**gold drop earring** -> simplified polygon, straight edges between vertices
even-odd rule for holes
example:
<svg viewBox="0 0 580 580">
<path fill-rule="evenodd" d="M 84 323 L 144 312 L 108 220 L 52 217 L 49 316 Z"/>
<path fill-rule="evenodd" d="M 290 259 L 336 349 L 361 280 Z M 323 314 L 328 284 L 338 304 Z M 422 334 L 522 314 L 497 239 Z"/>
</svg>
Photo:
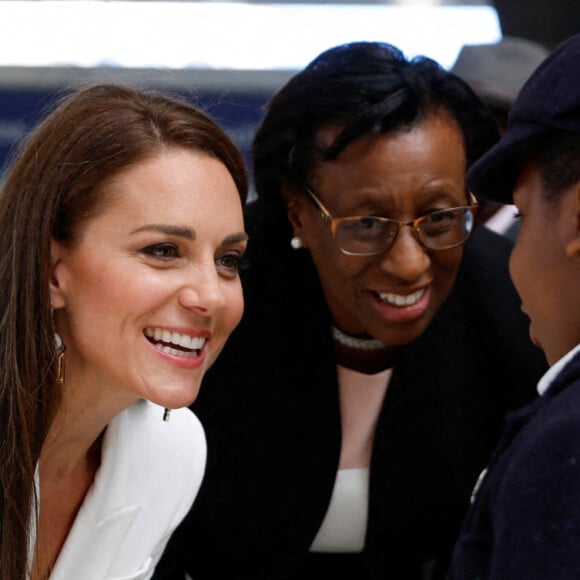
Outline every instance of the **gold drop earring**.
<svg viewBox="0 0 580 580">
<path fill-rule="evenodd" d="M 66 348 L 64 344 L 60 335 L 55 331 L 55 338 L 57 365 L 57 383 L 61 385 L 64 384 L 65 378 L 65 354 Z"/>
</svg>

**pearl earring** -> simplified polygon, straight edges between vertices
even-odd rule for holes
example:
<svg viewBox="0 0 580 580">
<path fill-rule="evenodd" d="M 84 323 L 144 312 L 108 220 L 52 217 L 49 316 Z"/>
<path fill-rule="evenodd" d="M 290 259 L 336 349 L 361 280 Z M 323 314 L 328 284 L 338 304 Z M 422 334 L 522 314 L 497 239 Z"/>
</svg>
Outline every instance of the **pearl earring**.
<svg viewBox="0 0 580 580">
<path fill-rule="evenodd" d="M 302 248 L 303 244 L 302 240 L 300 237 L 294 236 L 290 241 L 290 243 L 291 247 L 295 250 Z"/>
</svg>

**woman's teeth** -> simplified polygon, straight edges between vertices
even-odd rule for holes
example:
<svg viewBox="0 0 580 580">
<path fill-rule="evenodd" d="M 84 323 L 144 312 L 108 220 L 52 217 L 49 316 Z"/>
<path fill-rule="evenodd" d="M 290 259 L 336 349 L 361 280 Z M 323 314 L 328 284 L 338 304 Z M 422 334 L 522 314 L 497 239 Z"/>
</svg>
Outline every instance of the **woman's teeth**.
<svg viewBox="0 0 580 580">
<path fill-rule="evenodd" d="M 399 306 L 408 306 L 413 305 L 419 301 L 425 293 L 425 289 L 421 289 L 411 294 L 405 295 L 396 294 L 392 293 L 383 293 L 379 292 L 377 293 L 381 301 L 385 302 L 392 305 Z"/>
<path fill-rule="evenodd" d="M 145 336 L 151 341 L 158 350 L 176 356 L 198 356 L 206 341 L 206 337 L 193 337 L 188 335 L 157 328 L 146 328 L 144 332 Z"/>
</svg>

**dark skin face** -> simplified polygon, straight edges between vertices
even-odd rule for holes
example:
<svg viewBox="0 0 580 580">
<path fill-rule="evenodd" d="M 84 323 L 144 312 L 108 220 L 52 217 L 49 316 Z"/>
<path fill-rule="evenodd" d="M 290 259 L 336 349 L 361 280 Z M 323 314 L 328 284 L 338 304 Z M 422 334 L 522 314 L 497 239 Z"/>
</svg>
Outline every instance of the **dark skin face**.
<svg viewBox="0 0 580 580">
<path fill-rule="evenodd" d="M 379 339 L 391 349 L 410 343 L 421 336 L 447 297 L 454 282 L 462 255 L 462 247 L 436 252 L 426 250 L 418 241 L 410 227 L 403 227 L 390 248 L 375 256 L 348 256 L 341 252 L 328 226 L 312 203 L 300 192 L 285 191 L 295 235 L 300 237 L 315 263 L 334 324 L 349 335 Z M 468 204 L 464 181 L 466 164 L 462 134 L 454 120 L 444 113 L 427 117 L 410 130 L 372 138 L 365 136 L 352 143 L 337 159 L 321 163 L 313 173 L 309 183 L 321 201 L 334 217 L 375 215 L 406 221 L 419 217 L 429 212 Z M 330 143 L 336 134 L 336 129 L 329 129 L 318 136 L 323 145 Z M 357 353 L 365 358 L 374 358 L 372 353 Z"/>
<path fill-rule="evenodd" d="M 521 215 L 519 234 L 510 259 L 510 273 L 522 301 L 522 309 L 531 317 L 530 332 L 532 341 L 543 349 L 549 364 L 553 364 L 580 342 L 580 311 L 577 305 L 580 294 L 580 182 L 562 192 L 555 203 L 547 203 L 539 168 L 530 162 L 523 167 L 513 193 L 513 199 Z"/>
</svg>

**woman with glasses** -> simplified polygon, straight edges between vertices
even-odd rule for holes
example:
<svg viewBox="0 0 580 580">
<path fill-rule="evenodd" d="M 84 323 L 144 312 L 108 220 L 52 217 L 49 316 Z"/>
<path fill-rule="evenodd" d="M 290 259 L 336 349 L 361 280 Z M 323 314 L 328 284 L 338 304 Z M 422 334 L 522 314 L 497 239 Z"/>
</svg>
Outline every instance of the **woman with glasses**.
<svg viewBox="0 0 580 580">
<path fill-rule="evenodd" d="M 478 203 L 465 186 L 465 169 L 498 139 L 494 120 L 467 86 L 427 57 L 409 61 L 392 45 L 356 43 L 329 49 L 289 81 L 271 101 L 253 145 L 256 200 L 248 206 L 249 262 L 243 275 L 246 309 L 243 321 L 208 376 L 194 408 L 207 430 L 209 454 L 207 475 L 194 508 L 164 557 L 164 578 L 183 578 L 182 565 L 194 580 L 220 579 L 253 580 L 414 579 L 441 578 L 472 490 L 500 432 L 505 412 L 533 398 L 535 383 L 546 366 L 541 351 L 528 343 L 526 320 L 508 276 L 509 242 L 475 224 Z"/>
</svg>

